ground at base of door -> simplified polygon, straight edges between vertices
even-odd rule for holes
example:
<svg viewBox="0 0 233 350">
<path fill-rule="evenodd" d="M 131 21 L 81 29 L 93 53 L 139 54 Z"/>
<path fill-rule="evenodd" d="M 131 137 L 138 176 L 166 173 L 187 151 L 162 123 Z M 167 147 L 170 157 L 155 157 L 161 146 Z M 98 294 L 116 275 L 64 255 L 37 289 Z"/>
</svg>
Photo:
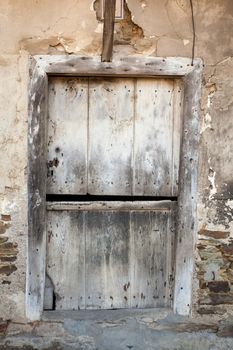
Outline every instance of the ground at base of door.
<svg viewBox="0 0 233 350">
<path fill-rule="evenodd" d="M 233 350 L 233 319 L 224 320 L 219 323 L 207 318 L 193 319 L 174 315 L 170 310 L 164 309 L 152 309 L 148 310 L 121 310 L 79 311 L 63 312 L 55 311 L 45 312 L 42 321 L 24 324 L 0 321 L 0 330 L 1 334 L 0 343 L 0 349 L 5 350 L 13 349 L 32 350 L 36 349 L 41 350 L 124 350 L 132 349 L 133 350 Z"/>
</svg>

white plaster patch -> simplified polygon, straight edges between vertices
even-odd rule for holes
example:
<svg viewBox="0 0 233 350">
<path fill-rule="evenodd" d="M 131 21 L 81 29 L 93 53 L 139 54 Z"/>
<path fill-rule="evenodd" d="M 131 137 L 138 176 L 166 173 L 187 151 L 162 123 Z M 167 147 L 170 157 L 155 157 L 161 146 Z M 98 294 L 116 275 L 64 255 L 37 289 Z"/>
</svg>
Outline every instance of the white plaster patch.
<svg viewBox="0 0 233 350">
<path fill-rule="evenodd" d="M 60 40 L 60 43 L 64 48 L 67 53 L 71 53 L 74 51 L 70 50 L 70 48 L 68 44 L 67 44 L 65 39 L 63 38 L 58 39 Z"/>
<path fill-rule="evenodd" d="M 141 5 L 141 6 L 143 9 L 148 5 L 144 2 L 142 2 Z"/>
<path fill-rule="evenodd" d="M 90 7 L 90 11 L 94 12 L 95 10 L 94 11 L 94 6 L 95 0 L 93 0 L 91 3 Z"/>
<path fill-rule="evenodd" d="M 16 210 L 17 206 L 15 202 L 9 201 L 4 198 L 3 199 L 1 202 L 1 212 L 7 214 L 11 214 Z"/>
<path fill-rule="evenodd" d="M 98 24 L 94 32 L 96 33 L 100 33 L 100 35 L 103 31 L 103 23 L 98 23 Z"/>
<path fill-rule="evenodd" d="M 231 199 L 227 200 L 226 205 L 226 206 L 230 207 L 233 211 L 233 200 L 229 200 Z"/>
<path fill-rule="evenodd" d="M 204 117 L 203 123 L 201 128 L 200 133 L 201 135 L 206 129 L 210 128 L 208 129 L 212 129 L 212 123 L 211 125 L 212 120 L 211 115 L 207 112 L 205 116 Z"/>
<path fill-rule="evenodd" d="M 214 94 L 216 90 L 216 89 L 215 85 L 209 94 L 208 93 L 206 109 L 207 111 L 204 118 L 202 127 L 201 128 L 200 132 L 201 134 L 207 129 L 212 129 L 212 127 L 211 123 L 212 119 L 210 113 L 210 108 L 212 104 L 212 99 Z"/>
<path fill-rule="evenodd" d="M 183 39 L 183 43 L 185 47 L 187 45 L 191 42 L 189 40 L 185 39 Z"/>
<path fill-rule="evenodd" d="M 9 303 L 15 302 L 14 303 L 15 311 L 16 315 L 22 315 L 24 314 L 25 306 L 25 296 L 24 292 L 20 291 L 16 291 L 18 292 L 14 294 L 12 292 L 9 297 Z"/>
<path fill-rule="evenodd" d="M 217 192 L 217 190 L 215 182 L 216 173 L 212 168 L 208 169 L 210 170 L 209 172 L 208 179 L 210 183 L 210 190 L 209 199 L 212 199 L 213 197 Z"/>
</svg>

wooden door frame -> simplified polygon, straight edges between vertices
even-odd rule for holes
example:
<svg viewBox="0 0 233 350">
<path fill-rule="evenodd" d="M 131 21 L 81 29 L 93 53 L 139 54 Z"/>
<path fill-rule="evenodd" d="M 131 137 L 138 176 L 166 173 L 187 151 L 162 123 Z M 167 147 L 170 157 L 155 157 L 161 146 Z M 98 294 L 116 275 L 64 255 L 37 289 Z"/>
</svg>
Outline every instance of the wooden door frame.
<svg viewBox="0 0 233 350">
<path fill-rule="evenodd" d="M 178 214 L 175 281 L 174 304 L 174 312 L 185 315 L 190 314 L 192 307 L 192 286 L 194 262 L 194 246 L 196 241 L 197 231 L 196 209 L 197 205 L 198 146 L 199 138 L 201 83 L 203 62 L 197 58 L 192 66 L 189 58 L 128 57 L 117 58 L 112 62 L 101 62 L 100 57 L 84 57 L 72 55 L 66 56 L 43 55 L 30 57 L 28 110 L 29 116 L 28 149 L 28 256 L 26 294 L 26 315 L 29 320 L 40 320 L 43 310 L 43 304 L 45 280 L 46 240 L 46 164 L 47 148 L 46 131 L 48 104 L 48 75 L 67 76 L 135 77 L 154 78 L 162 77 L 173 78 L 181 78 L 184 84 L 183 129 L 182 136 L 178 206 Z"/>
</svg>

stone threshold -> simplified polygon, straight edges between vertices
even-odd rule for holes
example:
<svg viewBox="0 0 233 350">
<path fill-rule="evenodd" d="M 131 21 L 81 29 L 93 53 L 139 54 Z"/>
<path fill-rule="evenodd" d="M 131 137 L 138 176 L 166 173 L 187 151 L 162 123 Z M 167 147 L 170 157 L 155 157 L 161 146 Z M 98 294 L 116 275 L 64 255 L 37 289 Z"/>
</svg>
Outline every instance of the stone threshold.
<svg viewBox="0 0 233 350">
<path fill-rule="evenodd" d="M 195 319 L 174 315 L 171 309 L 159 308 L 155 309 L 134 309 L 100 310 L 60 311 L 44 311 L 41 321 L 26 324 L 8 323 L 4 335 L 0 339 L 0 349 L 55 349 L 111 350 L 125 350 L 129 349 L 138 350 L 146 349 L 151 350 L 171 350 L 175 349 L 184 350 L 188 349 L 195 350 L 206 350 L 213 349 L 211 346 L 215 343 L 215 350 L 233 349 L 233 323 L 231 320 L 219 323 L 208 318 L 203 318 Z M 196 345 L 201 343 L 200 347 Z"/>
</svg>

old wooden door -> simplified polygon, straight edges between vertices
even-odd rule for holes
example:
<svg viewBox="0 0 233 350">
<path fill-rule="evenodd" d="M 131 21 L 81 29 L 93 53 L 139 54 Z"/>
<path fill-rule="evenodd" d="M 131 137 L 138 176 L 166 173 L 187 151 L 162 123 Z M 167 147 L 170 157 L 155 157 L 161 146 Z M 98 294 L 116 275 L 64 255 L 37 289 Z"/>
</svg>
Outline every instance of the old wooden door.
<svg viewBox="0 0 233 350">
<path fill-rule="evenodd" d="M 180 79 L 73 77 L 51 77 L 49 83 L 48 144 L 47 219 L 47 279 L 45 293 L 45 308 L 64 309 L 96 309 L 171 306 L 173 295 L 175 241 L 175 215 L 179 185 L 179 160 L 181 137 L 182 113 L 182 87 Z M 51 302 L 51 289 L 54 297 Z"/>
</svg>

